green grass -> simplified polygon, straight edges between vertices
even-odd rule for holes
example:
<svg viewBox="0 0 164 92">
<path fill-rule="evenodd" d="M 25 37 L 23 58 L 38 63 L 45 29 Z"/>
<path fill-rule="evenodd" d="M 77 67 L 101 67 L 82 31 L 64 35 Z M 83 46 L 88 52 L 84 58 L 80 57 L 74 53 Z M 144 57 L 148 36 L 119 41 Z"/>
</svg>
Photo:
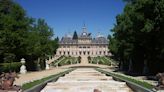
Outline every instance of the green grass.
<svg viewBox="0 0 164 92">
<path fill-rule="evenodd" d="M 137 84 L 148 89 L 152 89 L 154 86 L 144 81 L 141 81 L 127 77 L 125 76 L 127 75 L 124 76 L 110 72 L 105 71 L 100 69 L 95 69 L 98 71 L 110 76 L 117 77 L 115 78 L 121 79 L 126 82 L 127 81 L 128 82 L 129 81 Z"/>
<path fill-rule="evenodd" d="M 48 80 L 52 78 L 57 80 L 58 78 L 73 70 L 75 69 L 70 69 L 68 70 L 67 70 L 63 72 L 53 75 L 43 78 L 39 80 L 35 80 L 35 81 L 24 84 L 23 84 L 22 88 L 24 89 L 22 90 L 26 90 L 35 86 L 39 84 L 43 83 Z"/>
</svg>

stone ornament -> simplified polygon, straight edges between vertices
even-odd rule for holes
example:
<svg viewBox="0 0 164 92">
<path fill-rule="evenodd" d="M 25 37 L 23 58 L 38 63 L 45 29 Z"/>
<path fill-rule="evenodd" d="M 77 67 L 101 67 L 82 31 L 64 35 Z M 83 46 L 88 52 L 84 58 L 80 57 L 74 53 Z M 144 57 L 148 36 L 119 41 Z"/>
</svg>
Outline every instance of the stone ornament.
<svg viewBox="0 0 164 92">
<path fill-rule="evenodd" d="M 46 70 L 49 70 L 50 69 L 47 58 L 45 61 L 46 65 Z"/>
<path fill-rule="evenodd" d="M 20 73 L 22 74 L 26 74 L 27 72 L 26 68 L 25 63 L 26 62 L 24 58 L 21 59 L 22 66 L 20 68 Z"/>
</svg>

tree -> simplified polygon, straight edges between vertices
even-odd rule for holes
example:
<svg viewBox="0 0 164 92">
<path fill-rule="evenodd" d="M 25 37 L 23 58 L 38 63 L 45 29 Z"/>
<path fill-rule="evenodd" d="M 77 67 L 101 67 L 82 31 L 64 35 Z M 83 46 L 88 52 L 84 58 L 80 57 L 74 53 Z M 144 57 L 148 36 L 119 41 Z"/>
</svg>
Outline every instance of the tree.
<svg viewBox="0 0 164 92">
<path fill-rule="evenodd" d="M 46 23 L 44 19 L 40 19 L 31 18 L 27 16 L 25 10 L 18 4 L 12 0 L 0 0 L 0 61 L 3 61 L 0 63 L 7 62 L 5 63 L 14 62 L 19 62 L 21 58 L 25 58 L 27 62 L 26 64 L 29 64 L 27 68 L 30 70 L 36 70 L 36 68 L 34 65 L 39 63 L 43 65 L 40 66 L 44 66 L 44 59 L 46 59 L 48 55 L 53 55 L 58 47 L 58 41 L 54 39 L 52 39 L 54 34 L 53 31 L 53 29 Z"/>
<path fill-rule="evenodd" d="M 127 71 L 132 71 L 136 73 L 142 73 L 147 74 L 149 73 L 154 74 L 160 71 L 164 71 L 163 67 L 164 63 L 162 62 L 164 59 L 162 56 L 164 55 L 163 52 L 164 45 L 163 44 L 164 37 L 161 35 L 164 35 L 164 31 L 163 33 L 164 27 L 164 0 L 124 0 L 127 1 L 127 5 L 125 6 L 124 11 L 123 13 L 118 15 L 116 18 L 117 23 L 116 24 L 112 31 L 114 32 L 113 36 L 110 40 L 110 48 L 112 53 L 119 58 L 121 66 L 125 66 L 122 68 Z M 146 73 L 145 70 L 149 70 Z"/>
<path fill-rule="evenodd" d="M 74 40 L 78 39 L 78 36 L 76 31 L 74 31 L 73 38 Z"/>
<path fill-rule="evenodd" d="M 21 58 L 24 53 L 22 52 L 25 47 L 24 48 L 24 43 L 23 43 L 27 35 L 27 31 L 29 23 L 28 18 L 25 13 L 21 6 L 20 6 L 16 3 L 10 0 L 0 0 L 0 33 L 0 49 L 1 49 L 0 53 L 0 57 L 1 61 L 7 62 L 9 61 L 11 62 L 16 61 Z"/>
<path fill-rule="evenodd" d="M 26 39 L 27 43 L 26 41 L 27 49 L 26 47 L 27 54 L 27 58 L 28 56 L 29 61 L 35 61 L 36 64 L 41 64 L 39 63 L 43 64 L 45 59 L 48 58 L 49 55 L 53 55 L 56 51 L 56 49 L 59 47 L 57 46 L 58 42 L 54 39 L 54 40 L 52 39 L 53 35 L 52 27 L 51 29 L 44 20 L 45 19 L 38 19 L 37 21 L 36 19 L 31 28 L 31 30 L 28 34 L 28 38 Z M 31 62 L 28 63 L 31 64 Z M 42 65 L 41 66 L 42 68 Z"/>
</svg>

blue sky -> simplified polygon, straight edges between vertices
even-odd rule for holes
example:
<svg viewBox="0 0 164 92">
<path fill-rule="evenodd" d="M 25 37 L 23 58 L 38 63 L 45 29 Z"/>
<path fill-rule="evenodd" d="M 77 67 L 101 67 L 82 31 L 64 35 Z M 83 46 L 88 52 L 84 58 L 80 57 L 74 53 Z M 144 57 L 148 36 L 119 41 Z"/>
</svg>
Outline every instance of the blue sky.
<svg viewBox="0 0 164 92">
<path fill-rule="evenodd" d="M 76 29 L 77 33 L 81 33 L 82 31 L 81 29 L 84 23 L 86 24 L 89 33 L 90 31 L 94 37 L 95 36 L 96 36 L 98 32 L 99 32 L 105 36 L 106 36 L 109 34 L 111 34 L 110 29 L 112 29 L 115 23 L 115 19 L 116 15 L 121 13 L 122 12 L 125 5 L 126 4 L 122 1 L 124 0 L 14 0 L 17 2 L 26 10 L 28 16 L 30 16 L 36 18 L 41 18 L 45 19 L 49 26 L 53 28 L 55 34 L 55 38 L 57 36 L 61 37 L 60 38 L 66 34 L 71 33 L 73 33 Z"/>
</svg>

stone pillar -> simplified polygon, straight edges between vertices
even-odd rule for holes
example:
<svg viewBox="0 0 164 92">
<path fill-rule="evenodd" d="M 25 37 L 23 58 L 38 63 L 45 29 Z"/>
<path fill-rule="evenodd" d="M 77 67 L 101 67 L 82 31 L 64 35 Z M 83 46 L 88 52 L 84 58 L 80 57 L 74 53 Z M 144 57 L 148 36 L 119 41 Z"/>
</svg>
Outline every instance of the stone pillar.
<svg viewBox="0 0 164 92">
<path fill-rule="evenodd" d="M 21 60 L 22 66 L 20 68 L 20 73 L 22 74 L 26 74 L 27 70 L 26 71 L 25 60 L 23 57 Z"/>
<path fill-rule="evenodd" d="M 46 65 L 46 70 L 49 70 L 50 69 L 47 58 L 45 61 Z"/>
</svg>

